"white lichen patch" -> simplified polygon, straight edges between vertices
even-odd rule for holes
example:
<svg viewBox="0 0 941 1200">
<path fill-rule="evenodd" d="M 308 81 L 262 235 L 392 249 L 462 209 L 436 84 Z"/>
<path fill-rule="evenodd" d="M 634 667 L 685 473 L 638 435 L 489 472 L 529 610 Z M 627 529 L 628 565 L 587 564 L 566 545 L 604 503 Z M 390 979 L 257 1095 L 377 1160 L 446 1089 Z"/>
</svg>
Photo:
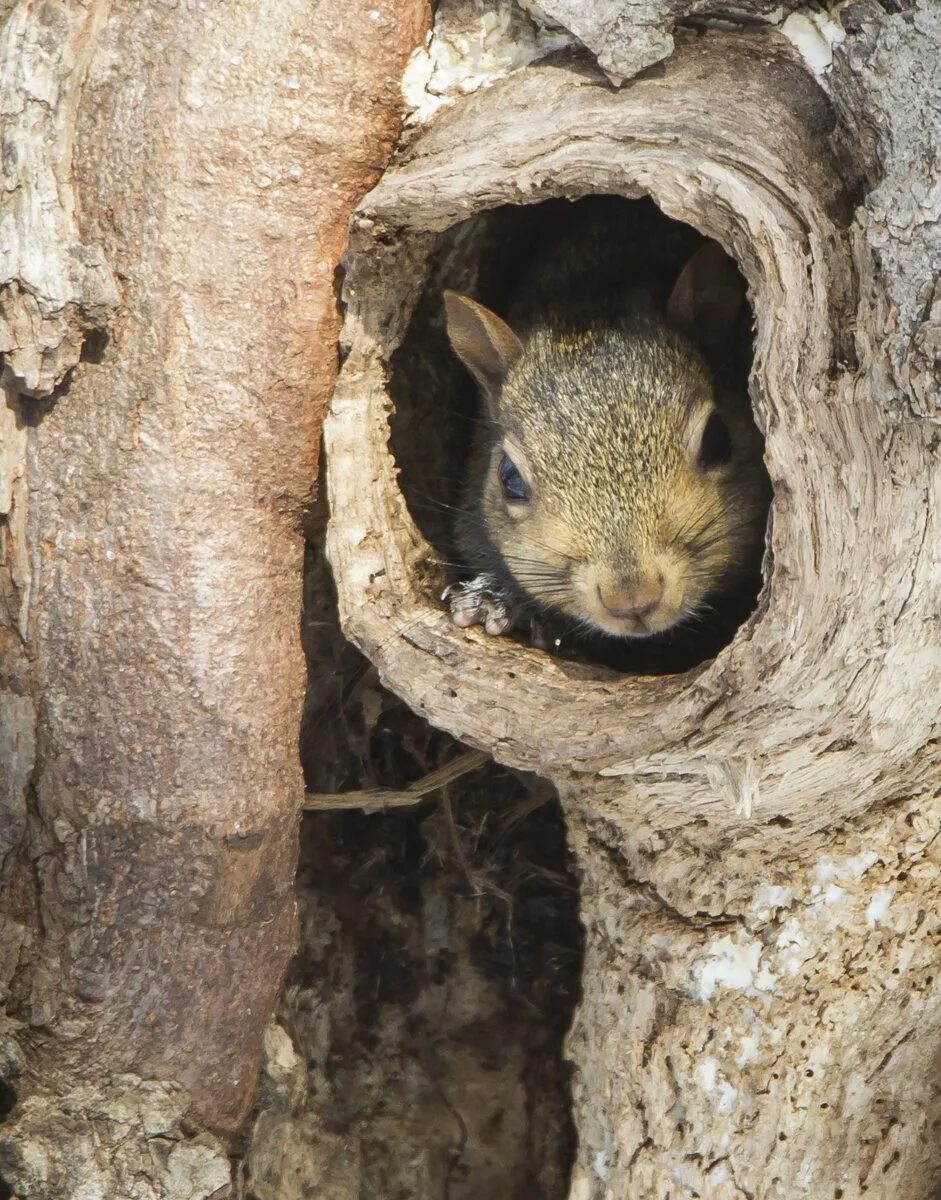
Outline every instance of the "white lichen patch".
<svg viewBox="0 0 941 1200">
<path fill-rule="evenodd" d="M 727 935 L 707 945 L 704 957 L 693 963 L 692 972 L 694 982 L 693 995 L 702 1002 L 710 1000 L 718 988 L 767 990 L 768 980 L 766 974 L 760 970 L 761 944 L 757 940 L 737 941 Z"/>
<path fill-rule="evenodd" d="M 719 1113 L 726 1114 L 732 1111 L 738 1097 L 738 1091 L 730 1085 L 720 1071 L 718 1061 L 711 1057 L 706 1057 L 697 1066 L 695 1070 L 695 1077 L 703 1091 L 715 1106 Z"/>
<path fill-rule="evenodd" d="M 557 50 L 573 45 L 576 41 L 570 33 L 545 21 L 535 8 L 530 15 L 513 0 L 474 0 L 473 4 L 459 0 L 444 0 L 437 8 L 434 27 L 426 46 L 414 52 L 404 72 L 402 87 L 410 121 L 424 123 L 438 110 L 461 95 L 476 91 Z"/>
<path fill-rule="evenodd" d="M 740 1037 L 739 1047 L 739 1051 L 735 1059 L 735 1065 L 741 1069 L 758 1057 L 759 1037 L 754 1034 L 747 1034 Z"/>
<path fill-rule="evenodd" d="M 714 1058 L 705 1058 L 698 1065 L 695 1072 L 697 1080 L 702 1088 L 707 1094 L 712 1092 L 715 1088 L 718 1064 Z"/>
<path fill-rule="evenodd" d="M 737 1103 L 739 1094 L 737 1090 L 723 1078 L 718 1084 L 718 1094 L 716 1102 L 717 1111 L 721 1114 L 726 1115 L 733 1111 Z"/>
<path fill-rule="evenodd" d="M 878 853 L 870 850 L 861 853 L 845 860 L 841 869 L 841 874 L 857 880 L 881 859 Z"/>
<path fill-rule="evenodd" d="M 873 895 L 867 907 L 865 916 L 867 924 L 873 928 L 885 920 L 888 913 L 894 890 L 890 888 L 881 888 Z"/>
<path fill-rule="evenodd" d="M 819 862 L 814 869 L 812 876 L 811 895 L 818 895 L 829 882 L 836 876 L 836 868 L 832 860 L 828 857 L 824 857 Z"/>
<path fill-rule="evenodd" d="M 859 880 L 872 866 L 880 860 L 880 856 L 874 851 L 865 851 L 837 863 L 828 856 L 821 858 L 810 874 L 811 888 L 811 895 L 815 897 L 823 893 L 836 880 L 843 888 Z"/>
<path fill-rule="evenodd" d="M 749 916 L 758 920 L 766 920 L 776 910 L 790 907 L 794 896 L 794 889 L 789 886 L 763 884 L 757 888 L 752 902 L 749 906 Z"/>
<path fill-rule="evenodd" d="M 797 919 L 793 918 L 784 923 L 775 942 L 775 946 L 779 953 L 779 960 L 782 971 L 788 974 L 795 975 L 801 968 L 805 960 L 808 946 L 807 936 Z"/>
<path fill-rule="evenodd" d="M 602 1146 L 596 1153 L 592 1161 L 592 1168 L 597 1178 L 604 1182 L 608 1179 L 614 1145 L 614 1138 L 610 1130 L 606 1128 L 603 1132 Z"/>
</svg>

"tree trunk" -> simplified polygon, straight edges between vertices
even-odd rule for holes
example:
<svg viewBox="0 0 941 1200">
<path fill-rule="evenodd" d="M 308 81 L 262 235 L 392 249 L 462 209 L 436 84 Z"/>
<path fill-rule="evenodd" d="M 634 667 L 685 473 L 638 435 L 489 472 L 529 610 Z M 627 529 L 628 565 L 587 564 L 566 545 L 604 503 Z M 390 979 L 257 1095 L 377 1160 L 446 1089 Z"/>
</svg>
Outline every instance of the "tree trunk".
<svg viewBox="0 0 941 1200">
<path fill-rule="evenodd" d="M 332 522 L 328 537 L 344 626 L 392 688 L 432 722 L 510 765 L 546 774 L 560 789 L 582 878 L 581 909 L 587 940 L 582 1000 L 570 1038 L 579 1147 L 570 1200 L 658 1196 L 781 1198 L 935 1197 L 940 1174 L 938 1052 L 941 988 L 937 947 L 941 644 L 936 592 L 941 575 L 937 409 L 941 193 L 936 170 L 941 15 L 924 3 L 845 4 L 832 21 L 799 15 L 776 30 L 684 33 L 668 4 L 675 45 L 669 60 L 618 90 L 582 56 L 528 67 L 448 108 L 405 148 L 356 215 L 346 289 L 348 354 L 325 430 Z M 388 440 L 389 397 L 411 394 L 396 357 L 426 280 L 474 270 L 463 240 L 441 241 L 445 229 L 495 208 L 593 192 L 650 195 L 665 212 L 718 239 L 742 265 L 758 325 L 751 390 L 775 493 L 764 590 L 757 611 L 714 661 L 678 677 L 628 678 L 479 633 L 453 630 L 435 597 L 444 579 L 404 500 Z"/>
<path fill-rule="evenodd" d="M 829 16 L 766 0 L 667 0 L 440 2 L 430 49 L 413 57 L 404 78 L 413 118 L 393 165 L 355 215 L 347 288 L 346 360 L 327 426 L 332 557 L 344 627 L 398 694 L 433 723 L 509 765 L 544 774 L 560 792 L 580 873 L 586 948 L 581 1004 L 569 1040 L 579 1144 L 569 1200 L 666 1196 L 772 1200 L 936 1196 L 941 1172 L 937 1059 L 941 990 L 937 945 L 941 647 L 939 493 L 941 16 L 929 0 L 850 0 Z M 252 1100 L 260 1043 L 295 937 L 291 886 L 302 784 L 296 755 L 303 668 L 297 635 L 303 518 L 316 474 L 319 422 L 336 374 L 336 278 L 349 212 L 383 169 L 399 126 L 399 79 L 428 22 L 425 2 L 160 4 L 153 0 L 3 0 L 0 39 L 4 187 L 0 207 L 2 641 L 0 968 L 8 991 L 0 1059 L 6 1081 L 1 1193 L 29 1197 L 223 1197 L 231 1192 L 228 1150 Z M 448 229 L 470 219 L 452 269 L 473 271 L 474 218 L 497 207 L 596 192 L 644 196 L 723 243 L 743 267 L 758 325 L 751 391 L 776 495 L 759 609 L 715 660 L 679 677 L 627 677 L 450 626 L 436 598 L 443 578 L 403 496 L 389 439 L 390 385 L 408 394 L 399 348 Z M 269 1051 L 296 1089 L 304 1070 L 269 1036 Z M 445 1147 L 427 1198 L 450 1188 Z"/>
<path fill-rule="evenodd" d="M 4 1195 L 198 1198 L 230 1192 L 226 1135 L 239 1127 L 252 1100 L 262 1037 L 295 941 L 293 882 L 302 783 L 296 749 L 305 671 L 299 639 L 303 517 L 316 476 L 320 420 L 335 373 L 338 315 L 334 280 L 351 207 L 376 178 L 398 129 L 402 67 L 424 32 L 425 2 L 328 5 L 302 0 L 210 6 L 24 0 L 6 9 L 0 41 L 4 190 L 0 206 L 0 344 L 5 352 L 3 430 L 3 785 L 4 919 L 0 943 L 8 1000 L 3 1059 L 17 1103 L 4 1133 Z"/>
</svg>

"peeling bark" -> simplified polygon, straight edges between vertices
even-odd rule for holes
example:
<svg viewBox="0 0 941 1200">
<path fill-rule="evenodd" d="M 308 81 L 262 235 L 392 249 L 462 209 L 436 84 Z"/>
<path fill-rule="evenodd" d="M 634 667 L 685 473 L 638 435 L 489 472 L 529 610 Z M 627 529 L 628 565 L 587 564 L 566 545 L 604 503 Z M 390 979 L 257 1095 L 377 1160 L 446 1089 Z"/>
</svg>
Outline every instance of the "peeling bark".
<svg viewBox="0 0 941 1200">
<path fill-rule="evenodd" d="M 0 118 L 3 122 L 2 169 L 4 200 L 0 210 L 0 354 L 4 355 L 0 382 L 32 396 L 48 396 L 78 361 L 87 332 L 105 327 L 118 301 L 114 279 L 99 245 L 81 242 L 72 179 L 72 154 L 79 100 L 87 66 L 109 7 L 108 0 L 87 0 L 86 4 L 46 0 L 42 3 L 21 3 L 12 10 L 0 31 Z"/>
<path fill-rule="evenodd" d="M 576 35 L 615 82 L 630 79 L 643 70 L 667 58 L 674 50 L 674 32 L 681 23 L 697 24 L 697 17 L 706 25 L 723 21 L 737 23 L 747 20 L 758 24 L 780 22 L 783 15 L 802 6 L 799 0 L 650 0 L 601 0 L 587 5 L 577 0 L 538 0 L 538 10 Z"/>
</svg>

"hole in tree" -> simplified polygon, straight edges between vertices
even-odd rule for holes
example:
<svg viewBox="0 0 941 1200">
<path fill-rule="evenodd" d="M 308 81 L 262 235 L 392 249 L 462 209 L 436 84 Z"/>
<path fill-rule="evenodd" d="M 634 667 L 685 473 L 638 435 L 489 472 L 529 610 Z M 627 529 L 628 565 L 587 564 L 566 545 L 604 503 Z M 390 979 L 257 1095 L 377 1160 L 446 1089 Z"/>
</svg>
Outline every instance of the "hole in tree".
<svg viewBox="0 0 941 1200">
<path fill-rule="evenodd" d="M 15 1107 L 18 1097 L 15 1089 L 5 1080 L 0 1080 L 0 1122 L 5 1121 Z"/>
<path fill-rule="evenodd" d="M 0 1200 L 12 1200 L 15 1194 L 13 1189 L 6 1179 L 3 1167 L 10 1167 L 16 1153 L 14 1147 L 10 1144 L 5 1144 L 0 1151 Z M 5 1122 L 16 1106 L 18 1099 L 17 1090 L 5 1079 L 0 1081 L 0 1123 Z M 6 1159 L 7 1154 L 12 1157 Z"/>
<path fill-rule="evenodd" d="M 688 670 L 714 656 L 755 608 L 760 589 L 770 489 L 747 389 L 753 349 L 752 317 L 740 275 L 730 265 L 736 304 L 721 301 L 722 289 L 699 289 L 681 333 L 650 334 L 677 323 L 680 276 L 707 240 L 692 227 L 669 219 L 648 199 L 597 196 L 494 209 L 455 225 L 440 236 L 408 333 L 391 362 L 391 444 L 412 516 L 433 547 L 427 593 L 432 597 L 448 582 L 472 576 L 497 553 L 501 571 L 512 550 L 523 612 L 513 636 L 552 652 L 633 673 L 664 674 Z M 528 358 L 524 386 L 509 387 L 489 405 L 448 342 L 442 293 L 448 289 L 469 296 L 518 329 Z M 510 519 L 507 498 L 520 481 L 504 466 L 497 448 L 506 432 L 528 460 L 522 494 L 533 492 L 523 520 Z M 641 408 L 653 370 L 663 401 Z M 584 351 L 586 330 L 603 333 L 604 352 Z M 658 621 L 675 623 L 648 636 L 622 636 L 626 626 L 641 633 Z M 552 350 L 547 357 L 526 350 L 534 335 Z M 489 479 L 489 499 L 479 507 L 474 502 Z M 720 418 L 706 420 L 712 395 Z M 654 616 L 643 613 L 654 587 Z M 536 420 L 545 411 L 545 440 Z M 639 419 L 624 421 L 631 405 Z"/>
<path fill-rule="evenodd" d="M 81 352 L 81 360 L 98 366 L 104 362 L 105 356 L 110 343 L 110 336 L 107 330 L 101 329 L 93 329 L 86 335 Z"/>
</svg>

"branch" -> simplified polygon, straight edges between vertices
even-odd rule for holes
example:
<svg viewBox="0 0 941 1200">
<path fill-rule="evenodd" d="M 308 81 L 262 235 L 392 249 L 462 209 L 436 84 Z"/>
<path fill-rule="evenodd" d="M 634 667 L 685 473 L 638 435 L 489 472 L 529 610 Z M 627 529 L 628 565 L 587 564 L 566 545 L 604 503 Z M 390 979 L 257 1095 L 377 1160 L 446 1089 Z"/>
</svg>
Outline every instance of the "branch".
<svg viewBox="0 0 941 1200">
<path fill-rule="evenodd" d="M 484 765 L 491 757 L 484 752 L 474 750 L 463 754 L 403 789 L 378 788 L 332 793 L 308 793 L 304 807 L 305 811 L 324 811 L 357 808 L 366 811 L 380 811 L 388 808 L 412 806 L 418 803 L 431 793 Z"/>
</svg>

